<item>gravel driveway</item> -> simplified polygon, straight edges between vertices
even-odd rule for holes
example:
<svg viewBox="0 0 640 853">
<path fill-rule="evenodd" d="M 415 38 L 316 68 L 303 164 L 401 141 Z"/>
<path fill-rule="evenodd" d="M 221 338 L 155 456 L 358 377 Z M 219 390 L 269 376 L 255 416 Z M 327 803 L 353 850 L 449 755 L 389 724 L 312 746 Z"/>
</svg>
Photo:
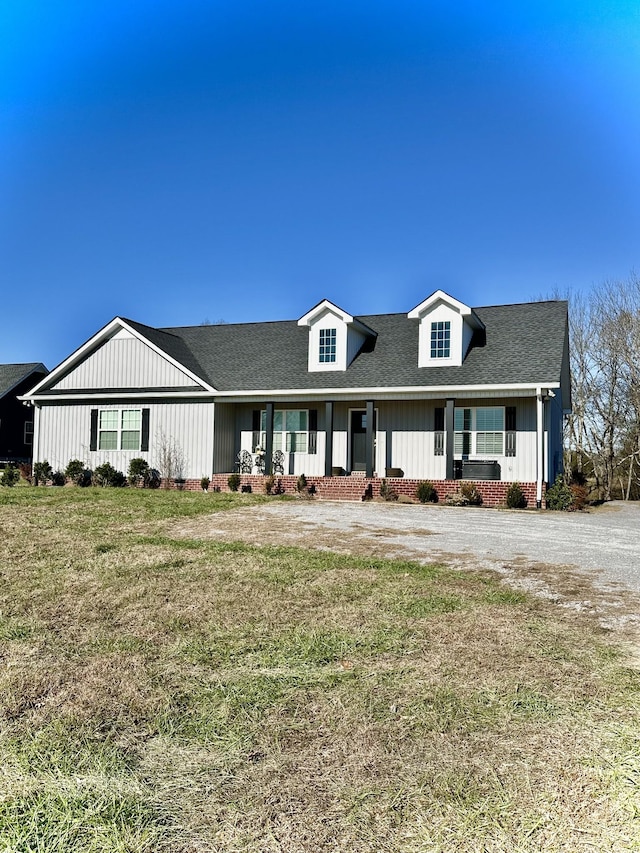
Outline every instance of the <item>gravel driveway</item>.
<svg viewBox="0 0 640 853">
<path fill-rule="evenodd" d="M 499 511 L 492 509 L 382 503 L 378 502 L 356 503 L 302 500 L 254 505 L 192 521 L 180 531 L 188 535 L 227 539 L 238 539 L 259 544 L 296 544 L 344 552 L 444 562 L 465 568 L 478 567 L 498 571 L 511 583 L 557 602 L 560 606 L 593 613 L 606 628 L 640 629 L 640 505 L 615 502 L 590 512 L 572 513 Z"/>
</svg>

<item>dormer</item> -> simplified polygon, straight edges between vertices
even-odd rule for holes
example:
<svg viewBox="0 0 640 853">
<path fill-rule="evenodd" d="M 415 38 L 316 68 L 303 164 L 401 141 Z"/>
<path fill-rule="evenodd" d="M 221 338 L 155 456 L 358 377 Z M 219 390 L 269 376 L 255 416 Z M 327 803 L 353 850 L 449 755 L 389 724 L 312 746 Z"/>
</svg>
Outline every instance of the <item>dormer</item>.
<svg viewBox="0 0 640 853">
<path fill-rule="evenodd" d="M 307 326 L 309 330 L 308 367 L 309 372 L 345 371 L 361 350 L 367 339 L 377 336 L 375 332 L 346 312 L 327 300 L 323 300 L 298 320 L 298 326 Z"/>
<path fill-rule="evenodd" d="M 438 290 L 409 312 L 408 319 L 419 319 L 418 367 L 461 366 L 470 346 L 474 331 L 484 329 L 484 325 L 471 308 L 450 296 L 443 291 Z"/>
</svg>

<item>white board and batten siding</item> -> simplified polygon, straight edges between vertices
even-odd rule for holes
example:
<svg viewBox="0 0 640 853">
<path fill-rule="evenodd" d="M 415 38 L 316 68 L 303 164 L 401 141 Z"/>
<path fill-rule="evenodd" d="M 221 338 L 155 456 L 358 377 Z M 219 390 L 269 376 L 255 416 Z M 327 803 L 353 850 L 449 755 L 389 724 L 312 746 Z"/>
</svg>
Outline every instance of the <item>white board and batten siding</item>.
<svg viewBox="0 0 640 853">
<path fill-rule="evenodd" d="M 171 388 L 200 387 L 194 380 L 145 343 L 136 338 L 125 330 L 121 330 L 62 377 L 51 389 L 62 391 L 139 388 Z"/>
<path fill-rule="evenodd" d="M 214 403 L 210 401 L 197 402 L 127 403 L 73 404 L 42 405 L 39 415 L 39 433 L 36 459 L 48 461 L 55 470 L 64 470 L 71 459 L 81 459 L 91 471 L 106 461 L 126 475 L 131 458 L 143 457 L 154 468 L 159 468 L 159 453 L 163 435 L 177 443 L 182 451 L 185 461 L 184 478 L 197 479 L 212 472 L 213 463 Z M 91 410 L 98 409 L 149 408 L 149 451 L 90 450 Z"/>
<path fill-rule="evenodd" d="M 318 409 L 318 424 L 316 454 L 299 452 L 289 453 L 283 450 L 285 459 L 284 466 L 284 473 L 298 476 L 303 473 L 307 476 L 324 476 L 325 447 L 324 426 L 324 411 L 321 405 L 311 403 L 307 405 L 300 405 L 287 403 L 282 405 L 276 404 L 275 409 Z M 255 405 L 238 405 L 236 412 L 236 420 L 237 436 L 239 440 L 234 455 L 234 463 L 239 451 L 247 451 L 253 454 L 253 410 L 263 407 Z"/>
<path fill-rule="evenodd" d="M 407 477 L 439 480 L 444 479 L 446 470 L 446 457 L 434 455 L 434 421 L 435 403 L 422 401 L 389 403 L 379 403 L 378 432 L 376 439 L 376 464 L 379 475 L 383 475 L 386 467 L 401 468 Z M 536 479 L 536 400 L 532 397 L 488 400 L 458 400 L 456 405 L 460 407 L 489 406 L 516 406 L 516 457 L 492 454 L 488 457 L 500 464 L 501 480 L 529 482 Z M 473 459 L 482 459 L 483 455 L 472 455 Z M 384 454 L 381 453 L 381 444 L 384 448 Z"/>
</svg>

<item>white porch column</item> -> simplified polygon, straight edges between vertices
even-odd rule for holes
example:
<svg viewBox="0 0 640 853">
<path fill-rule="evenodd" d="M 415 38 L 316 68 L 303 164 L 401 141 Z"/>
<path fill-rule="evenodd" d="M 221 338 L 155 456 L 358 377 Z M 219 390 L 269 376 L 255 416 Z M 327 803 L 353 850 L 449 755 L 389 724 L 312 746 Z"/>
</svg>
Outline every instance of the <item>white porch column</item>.
<svg viewBox="0 0 640 853">
<path fill-rule="evenodd" d="M 40 405 L 34 402 L 34 408 L 33 419 L 34 417 L 33 432 L 32 459 L 32 464 L 41 461 L 40 456 Z"/>
<path fill-rule="evenodd" d="M 541 508 L 542 504 L 542 485 L 544 477 L 544 399 L 541 387 L 536 389 L 536 491 L 536 504 L 537 508 Z"/>
</svg>

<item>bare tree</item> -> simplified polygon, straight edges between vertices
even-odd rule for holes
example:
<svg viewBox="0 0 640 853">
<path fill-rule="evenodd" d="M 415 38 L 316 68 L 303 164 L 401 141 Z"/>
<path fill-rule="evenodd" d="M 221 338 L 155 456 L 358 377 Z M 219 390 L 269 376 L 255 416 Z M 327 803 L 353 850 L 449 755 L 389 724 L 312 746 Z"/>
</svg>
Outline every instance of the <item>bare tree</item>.
<svg viewBox="0 0 640 853">
<path fill-rule="evenodd" d="M 183 479 L 184 472 L 186 465 L 186 459 L 182 447 L 173 436 L 168 436 L 164 431 L 160 430 L 156 435 L 155 445 L 157 450 L 156 465 L 163 479 L 164 488 L 170 488 L 172 481 Z"/>
<path fill-rule="evenodd" d="M 573 411 L 567 424 L 568 471 L 592 475 L 601 497 L 606 500 L 611 498 L 614 485 L 619 482 L 622 494 L 629 498 L 640 459 L 640 281 L 633 275 L 626 281 L 604 283 L 586 295 L 580 293 L 570 295 L 570 328 Z"/>
</svg>

